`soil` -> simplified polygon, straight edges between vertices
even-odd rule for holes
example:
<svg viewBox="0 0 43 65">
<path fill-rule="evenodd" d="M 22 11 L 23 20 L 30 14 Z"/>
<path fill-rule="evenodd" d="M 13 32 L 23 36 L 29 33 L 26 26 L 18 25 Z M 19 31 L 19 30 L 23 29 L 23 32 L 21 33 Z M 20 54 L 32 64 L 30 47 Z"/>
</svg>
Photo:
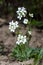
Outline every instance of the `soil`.
<svg viewBox="0 0 43 65">
<path fill-rule="evenodd" d="M 31 63 L 33 65 L 33 59 L 30 60 L 25 62 L 26 61 L 22 62 L 18 62 L 14 61 L 16 62 L 9 61 L 9 54 L 11 53 L 12 49 L 15 45 L 15 44 L 17 37 L 17 36 L 12 34 L 9 30 L 8 27 L 10 26 L 7 24 L 5 19 L 1 19 L 0 17 L 0 46 L 2 47 L 3 45 L 3 48 L 4 52 L 0 53 L 0 65 L 29 65 Z M 35 28 L 33 28 L 32 31 L 32 37 L 29 44 L 31 47 L 43 47 L 43 30 L 40 31 L 39 29 Z M 22 24 L 21 27 L 21 31 L 24 35 L 26 31 L 26 29 Z M 9 21 L 8 20 L 8 22 L 9 22 Z M 1 51 L 0 50 L 0 52 L 1 52 Z M 3 53 L 4 53 L 4 54 L 3 55 Z"/>
</svg>

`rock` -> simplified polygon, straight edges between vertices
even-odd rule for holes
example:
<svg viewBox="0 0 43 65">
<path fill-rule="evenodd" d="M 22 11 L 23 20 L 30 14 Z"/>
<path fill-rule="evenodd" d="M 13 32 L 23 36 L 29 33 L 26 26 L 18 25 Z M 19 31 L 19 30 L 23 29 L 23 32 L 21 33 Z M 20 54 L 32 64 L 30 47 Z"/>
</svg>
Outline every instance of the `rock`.
<svg viewBox="0 0 43 65">
<path fill-rule="evenodd" d="M 20 65 L 30 65 L 28 64 L 34 65 L 34 59 L 29 59 L 31 60 L 20 62 L 19 61 Z"/>
<path fill-rule="evenodd" d="M 15 38 L 13 38 L 12 36 L 10 37 L 6 40 L 4 44 L 7 48 L 8 45 L 10 47 L 12 44 L 13 46 L 15 42 Z"/>
<path fill-rule="evenodd" d="M 33 65 L 35 63 L 33 61 L 35 60 L 31 59 L 30 60 L 21 62 L 13 62 L 8 65 L 29 65 L 29 64 Z"/>
<path fill-rule="evenodd" d="M 9 49 L 8 49 L 4 47 L 3 54 L 4 55 L 8 55 L 10 53 Z"/>
<path fill-rule="evenodd" d="M 43 32 L 40 32 L 40 33 L 36 30 L 38 29 L 33 29 L 32 32 L 32 37 L 29 44 L 31 47 L 43 47 Z"/>
<path fill-rule="evenodd" d="M 0 61 L 0 65 L 31 65 L 29 64 L 34 65 L 34 61 L 33 63 L 34 59 L 29 59 L 31 60 L 21 62 L 17 61 L 19 62 L 15 61 L 15 62 L 4 61 Z"/>
<path fill-rule="evenodd" d="M 4 47 L 4 46 L 1 42 L 0 44 L 0 54 L 2 54 Z"/>
<path fill-rule="evenodd" d="M 10 52 L 12 49 L 15 45 L 16 41 L 16 37 L 10 36 L 5 42 L 4 44 L 7 49 L 9 49 Z"/>
<path fill-rule="evenodd" d="M 1 61 L 0 60 L 0 65 L 9 65 L 9 62 Z"/>
<path fill-rule="evenodd" d="M 10 62 L 13 61 L 15 61 L 15 58 L 11 56 L 12 54 L 13 53 L 9 53 L 8 56 Z"/>
<path fill-rule="evenodd" d="M 4 27 L 0 28 L 0 41 L 3 41 L 3 44 L 7 39 L 10 35 L 11 35 L 9 30 L 8 27 L 9 26 L 2 26 Z"/>
<path fill-rule="evenodd" d="M 0 61 L 7 61 L 8 59 L 8 57 L 6 56 L 2 56 L 4 55 L 0 56 Z"/>
<path fill-rule="evenodd" d="M 0 27 L 7 21 L 5 19 L 1 19 L 0 17 Z"/>
</svg>

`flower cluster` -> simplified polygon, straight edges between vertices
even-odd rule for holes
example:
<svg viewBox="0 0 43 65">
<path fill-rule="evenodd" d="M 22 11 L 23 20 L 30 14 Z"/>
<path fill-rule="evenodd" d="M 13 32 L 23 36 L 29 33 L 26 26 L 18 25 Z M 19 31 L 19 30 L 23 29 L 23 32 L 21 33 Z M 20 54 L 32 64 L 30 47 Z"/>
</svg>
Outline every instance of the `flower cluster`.
<svg viewBox="0 0 43 65">
<path fill-rule="evenodd" d="M 19 34 L 17 39 L 16 44 L 18 44 L 18 45 L 22 43 L 23 44 L 25 44 L 27 41 L 26 36 L 24 36 L 20 34 Z"/>
<path fill-rule="evenodd" d="M 16 10 L 16 12 L 18 16 L 17 17 L 20 21 L 21 19 L 21 18 L 26 16 L 27 12 L 25 8 L 24 7 L 20 7 L 19 7 L 17 12 Z"/>
<path fill-rule="evenodd" d="M 15 32 L 16 28 L 20 27 L 19 26 L 17 21 L 13 22 L 13 19 L 10 23 L 9 21 L 9 29 L 11 32 Z"/>
</svg>

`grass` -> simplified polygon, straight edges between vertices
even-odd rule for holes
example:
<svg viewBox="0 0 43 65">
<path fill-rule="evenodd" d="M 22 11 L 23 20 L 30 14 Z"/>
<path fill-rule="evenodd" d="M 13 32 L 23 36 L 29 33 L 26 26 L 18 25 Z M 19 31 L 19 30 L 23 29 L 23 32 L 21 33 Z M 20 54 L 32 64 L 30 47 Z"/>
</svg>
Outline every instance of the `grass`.
<svg viewBox="0 0 43 65">
<path fill-rule="evenodd" d="M 34 65 L 38 65 L 40 60 L 43 59 L 43 48 L 37 48 L 25 47 L 24 50 L 21 50 L 20 47 L 19 49 L 17 45 L 13 50 L 12 55 L 12 57 L 19 61 L 22 61 L 27 60 L 33 58 L 34 58 Z"/>
</svg>

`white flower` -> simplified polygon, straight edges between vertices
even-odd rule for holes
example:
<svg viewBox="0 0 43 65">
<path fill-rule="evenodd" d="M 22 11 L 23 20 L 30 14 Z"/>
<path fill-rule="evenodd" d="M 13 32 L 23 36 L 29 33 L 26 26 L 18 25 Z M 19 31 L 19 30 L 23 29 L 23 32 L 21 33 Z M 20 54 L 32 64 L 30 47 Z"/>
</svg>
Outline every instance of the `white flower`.
<svg viewBox="0 0 43 65">
<path fill-rule="evenodd" d="M 21 11 L 21 7 L 20 8 L 19 6 L 18 11 Z"/>
<path fill-rule="evenodd" d="M 20 14 L 21 16 L 20 11 L 16 11 L 17 15 L 19 15 L 20 17 Z"/>
<path fill-rule="evenodd" d="M 15 27 L 18 28 L 19 27 L 18 22 L 17 20 L 15 23 Z"/>
<path fill-rule="evenodd" d="M 18 44 L 18 45 L 22 43 L 23 44 L 25 44 L 27 41 L 26 36 L 24 36 L 20 34 L 19 33 L 16 44 Z"/>
<path fill-rule="evenodd" d="M 26 8 L 22 7 L 22 11 L 24 11 L 24 13 L 27 13 Z"/>
<path fill-rule="evenodd" d="M 28 31 L 29 35 L 31 35 L 33 33 L 30 31 Z"/>
<path fill-rule="evenodd" d="M 19 26 L 17 21 L 13 22 L 13 19 L 10 23 L 9 21 L 9 29 L 11 32 L 15 32 L 16 28 L 20 27 Z"/>
<path fill-rule="evenodd" d="M 27 40 L 25 35 L 23 39 L 23 44 L 25 44 Z"/>
<path fill-rule="evenodd" d="M 18 16 L 17 17 L 20 21 L 21 19 L 21 18 L 26 16 L 27 12 L 25 8 L 24 7 L 20 7 L 19 7 L 17 12 L 16 10 L 16 12 Z"/>
<path fill-rule="evenodd" d="M 22 7 L 21 14 L 22 12 L 23 17 L 25 17 L 27 13 L 26 8 Z"/>
<path fill-rule="evenodd" d="M 28 23 L 28 19 L 24 19 L 23 23 L 26 24 Z"/>
<path fill-rule="evenodd" d="M 26 15 L 22 10 L 21 13 L 22 17 L 25 17 Z"/>
<path fill-rule="evenodd" d="M 33 13 L 29 13 L 29 16 L 33 18 Z"/>
<path fill-rule="evenodd" d="M 16 17 L 20 20 L 21 20 L 22 16 L 22 15 Z"/>
<path fill-rule="evenodd" d="M 17 42 L 15 43 L 19 45 L 21 43 L 19 41 L 15 41 Z"/>
<path fill-rule="evenodd" d="M 11 32 L 15 32 L 14 27 L 15 24 L 12 19 L 12 22 L 9 23 L 9 28 Z"/>
</svg>

